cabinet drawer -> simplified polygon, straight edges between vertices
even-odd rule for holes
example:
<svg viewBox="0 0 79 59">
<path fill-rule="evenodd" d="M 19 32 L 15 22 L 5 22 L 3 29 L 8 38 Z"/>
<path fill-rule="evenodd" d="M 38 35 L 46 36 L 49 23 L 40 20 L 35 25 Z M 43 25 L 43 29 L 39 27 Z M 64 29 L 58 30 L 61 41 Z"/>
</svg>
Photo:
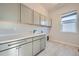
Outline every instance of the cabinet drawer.
<svg viewBox="0 0 79 59">
<path fill-rule="evenodd" d="M 0 45 L 0 51 L 13 47 L 24 44 L 25 43 L 31 42 L 32 40 L 32 38 L 29 39 L 25 38 L 22 40 L 14 41 L 3 44 Z"/>
<path fill-rule="evenodd" d="M 21 42 L 26 42 L 24 40 L 20 40 L 18 41 L 14 41 L 2 44 L 0 44 L 0 51 L 13 47 L 18 45 L 16 44 L 21 44 Z"/>
<path fill-rule="evenodd" d="M 1 44 L 0 47 L 0 51 L 13 47 L 17 46 L 27 41 L 23 40 L 19 40 L 21 41 L 15 41 L 7 43 Z"/>
<path fill-rule="evenodd" d="M 13 46 L 11 47 L 19 45 L 23 43 L 26 43 L 26 40 L 23 39 L 23 40 L 16 41 L 7 43 L 9 47 L 10 45 L 10 47 Z"/>
</svg>

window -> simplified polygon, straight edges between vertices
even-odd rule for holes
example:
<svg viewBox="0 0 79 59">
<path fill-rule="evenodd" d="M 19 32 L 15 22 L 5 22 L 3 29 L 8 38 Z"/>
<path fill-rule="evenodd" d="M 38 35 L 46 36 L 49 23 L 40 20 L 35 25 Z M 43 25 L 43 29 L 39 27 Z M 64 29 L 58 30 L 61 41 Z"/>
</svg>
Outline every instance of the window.
<svg viewBox="0 0 79 59">
<path fill-rule="evenodd" d="M 62 28 L 61 29 L 62 32 L 76 32 L 76 28 L 77 16 L 77 12 L 73 11 L 71 12 L 69 12 L 65 14 L 61 17 L 61 24 Z"/>
</svg>

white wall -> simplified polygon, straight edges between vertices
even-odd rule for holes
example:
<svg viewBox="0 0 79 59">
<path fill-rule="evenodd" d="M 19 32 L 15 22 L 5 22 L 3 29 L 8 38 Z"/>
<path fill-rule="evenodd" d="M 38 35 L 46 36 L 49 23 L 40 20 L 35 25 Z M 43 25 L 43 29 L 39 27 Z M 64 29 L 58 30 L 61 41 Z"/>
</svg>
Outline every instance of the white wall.
<svg viewBox="0 0 79 59">
<path fill-rule="evenodd" d="M 71 45 L 79 47 L 79 33 L 68 33 L 60 32 L 60 28 L 61 28 L 60 24 L 61 16 L 62 14 L 72 10 L 77 10 L 79 13 L 79 4 L 68 4 L 63 7 L 55 11 L 52 10 L 51 15 L 50 13 L 52 20 L 52 24 L 53 22 L 52 27 L 52 28 L 50 32 L 50 36 L 51 40 L 50 38 L 51 41 L 56 41 L 62 43 Z"/>
</svg>

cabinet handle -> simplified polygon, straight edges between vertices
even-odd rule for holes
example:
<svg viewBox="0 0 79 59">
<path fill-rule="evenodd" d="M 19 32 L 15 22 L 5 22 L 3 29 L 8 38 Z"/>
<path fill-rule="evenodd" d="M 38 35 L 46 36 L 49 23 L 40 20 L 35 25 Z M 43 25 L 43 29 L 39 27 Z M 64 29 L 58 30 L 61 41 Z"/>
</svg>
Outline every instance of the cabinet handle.
<svg viewBox="0 0 79 59">
<path fill-rule="evenodd" d="M 22 43 L 23 42 L 17 42 L 19 43 L 9 44 L 7 45 L 10 46 Z"/>
</svg>

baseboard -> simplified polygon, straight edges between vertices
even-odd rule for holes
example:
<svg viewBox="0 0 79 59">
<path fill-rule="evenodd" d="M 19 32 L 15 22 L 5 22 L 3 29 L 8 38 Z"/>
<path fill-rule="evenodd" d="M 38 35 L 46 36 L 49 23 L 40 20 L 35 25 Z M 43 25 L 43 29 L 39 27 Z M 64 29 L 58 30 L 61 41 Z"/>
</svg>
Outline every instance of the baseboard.
<svg viewBox="0 0 79 59">
<path fill-rule="evenodd" d="M 74 44 L 61 41 L 55 40 L 51 40 L 49 41 L 55 42 L 66 45 L 76 47 L 74 48 L 79 48 L 79 45 Z"/>
</svg>

